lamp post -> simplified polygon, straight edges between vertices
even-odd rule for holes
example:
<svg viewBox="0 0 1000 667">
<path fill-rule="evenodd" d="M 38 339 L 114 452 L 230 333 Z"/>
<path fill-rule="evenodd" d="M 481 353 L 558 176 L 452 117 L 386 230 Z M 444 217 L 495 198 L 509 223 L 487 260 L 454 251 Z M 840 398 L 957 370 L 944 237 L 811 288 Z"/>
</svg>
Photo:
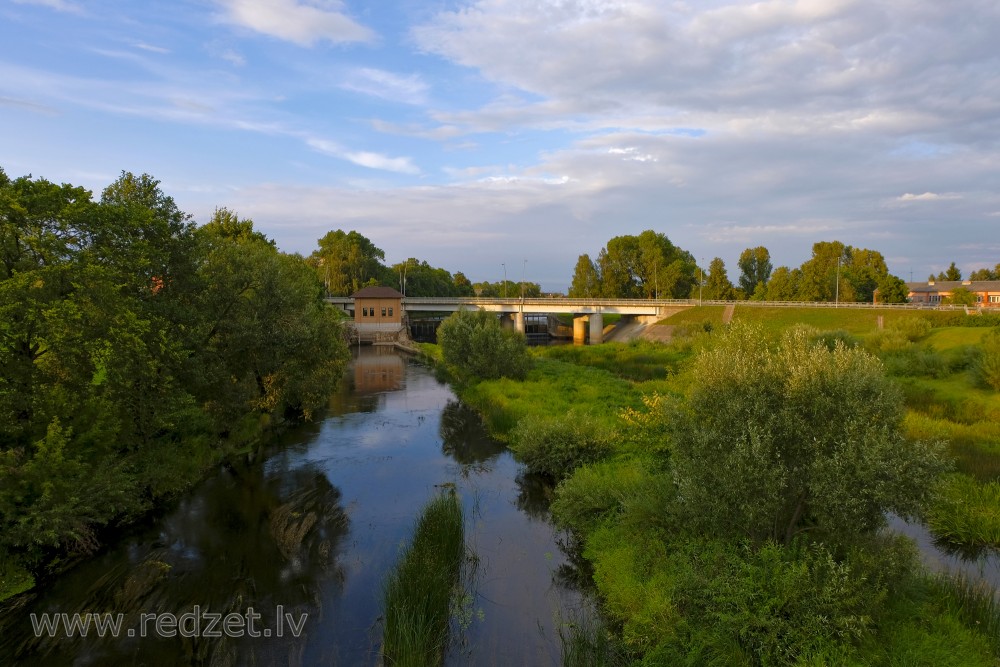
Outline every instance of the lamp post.
<svg viewBox="0 0 1000 667">
<path fill-rule="evenodd" d="M 524 296 L 524 280 L 526 268 L 526 264 L 527 260 L 524 258 L 522 268 L 522 273 L 520 285 L 520 295 L 523 302 Z"/>
<path fill-rule="evenodd" d="M 835 307 L 839 307 L 839 279 L 841 260 L 840 256 L 838 256 L 837 271 L 836 276 L 835 299 Z"/>
<path fill-rule="evenodd" d="M 506 268 L 505 263 L 502 263 L 503 273 L 504 271 L 503 292 L 503 298 L 507 299 L 506 298 L 507 294 L 506 290 L 507 286 L 507 279 Z"/>
<path fill-rule="evenodd" d="M 702 289 L 704 280 L 703 279 L 703 270 L 702 266 L 699 266 L 699 305 L 702 305 Z M 704 258 L 701 258 L 702 265 L 704 261 Z"/>
</svg>

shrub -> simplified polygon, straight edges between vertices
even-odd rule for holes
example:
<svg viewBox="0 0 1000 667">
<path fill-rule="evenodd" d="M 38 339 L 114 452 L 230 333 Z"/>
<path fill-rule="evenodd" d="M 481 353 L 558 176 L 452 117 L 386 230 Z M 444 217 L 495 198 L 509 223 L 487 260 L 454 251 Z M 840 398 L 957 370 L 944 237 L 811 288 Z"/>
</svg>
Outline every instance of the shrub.
<svg viewBox="0 0 1000 667">
<path fill-rule="evenodd" d="M 1000 327 L 988 333 L 983 340 L 981 353 L 978 362 L 977 372 L 980 379 L 984 384 L 1000 392 Z"/>
<path fill-rule="evenodd" d="M 497 379 L 503 377 L 523 379 L 531 366 L 531 358 L 526 347 L 524 335 L 512 330 L 503 329 L 495 314 L 479 310 L 471 311 L 459 310 L 442 322 L 438 330 L 438 339 L 445 363 L 464 379 Z"/>
<path fill-rule="evenodd" d="M 558 480 L 564 478 L 576 468 L 582 465 L 596 462 L 608 456 L 613 450 L 610 434 L 594 419 L 586 415 L 570 413 L 562 417 L 526 416 L 519 421 L 513 432 L 510 447 L 517 458 L 525 464 L 530 471 L 548 475 Z"/>
</svg>

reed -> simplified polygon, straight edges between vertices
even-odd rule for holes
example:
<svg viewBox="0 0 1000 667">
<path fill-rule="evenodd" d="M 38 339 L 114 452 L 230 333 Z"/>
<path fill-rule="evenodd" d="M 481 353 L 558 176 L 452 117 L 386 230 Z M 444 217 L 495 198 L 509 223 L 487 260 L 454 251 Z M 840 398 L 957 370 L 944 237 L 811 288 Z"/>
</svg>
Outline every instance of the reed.
<svg viewBox="0 0 1000 667">
<path fill-rule="evenodd" d="M 447 648 L 451 602 L 458 585 L 465 551 L 463 512 L 457 495 L 452 489 L 433 499 L 424 509 L 417 523 L 413 540 L 384 584 L 383 601 L 384 634 L 381 652 L 384 664 L 405 667 L 425 667 L 441 664 Z"/>
</svg>

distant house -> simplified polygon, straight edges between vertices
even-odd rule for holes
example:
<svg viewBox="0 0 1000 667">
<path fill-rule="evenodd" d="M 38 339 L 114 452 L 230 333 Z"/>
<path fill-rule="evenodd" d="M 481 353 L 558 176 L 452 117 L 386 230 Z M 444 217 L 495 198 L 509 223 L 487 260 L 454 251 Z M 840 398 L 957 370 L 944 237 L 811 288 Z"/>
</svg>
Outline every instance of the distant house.
<svg viewBox="0 0 1000 667">
<path fill-rule="evenodd" d="M 911 303 L 934 305 L 939 305 L 945 300 L 951 297 L 954 290 L 961 287 L 976 295 L 976 305 L 985 308 L 1000 308 L 1000 280 L 990 281 L 936 281 L 932 280 L 925 282 L 907 283 L 909 291 L 908 297 Z"/>
<path fill-rule="evenodd" d="M 403 326 L 402 319 L 402 294 L 393 288 L 379 286 L 362 288 L 350 296 L 354 301 L 354 311 L 353 328 L 361 340 L 373 342 L 394 339 Z"/>
</svg>

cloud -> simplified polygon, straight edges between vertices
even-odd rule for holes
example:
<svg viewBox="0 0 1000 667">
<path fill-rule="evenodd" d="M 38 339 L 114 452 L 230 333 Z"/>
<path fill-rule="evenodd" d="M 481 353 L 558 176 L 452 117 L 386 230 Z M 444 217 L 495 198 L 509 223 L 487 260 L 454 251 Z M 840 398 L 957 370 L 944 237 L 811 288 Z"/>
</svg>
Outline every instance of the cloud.
<svg viewBox="0 0 1000 667">
<path fill-rule="evenodd" d="M 0 96 L 0 106 L 5 106 L 51 116 L 58 115 L 58 111 L 51 107 L 27 100 L 5 97 Z"/>
<path fill-rule="evenodd" d="M 931 201 L 954 200 L 962 199 L 962 195 L 957 193 L 944 193 L 940 194 L 931 192 L 926 192 L 919 194 L 907 193 L 897 197 L 897 201 L 905 202 L 918 201 Z"/>
<path fill-rule="evenodd" d="M 411 74 L 407 76 L 401 76 L 388 71 L 374 68 L 358 68 L 350 71 L 345 80 L 340 83 L 341 88 L 389 100 L 414 105 L 421 105 L 426 102 L 428 85 L 419 74 Z"/>
<path fill-rule="evenodd" d="M 83 14 L 83 9 L 79 6 L 65 0 L 12 0 L 17 4 L 22 4 L 42 6 L 47 7 L 62 12 L 78 14 Z"/>
<path fill-rule="evenodd" d="M 172 52 L 169 49 L 157 46 L 152 45 L 142 42 L 133 43 L 133 47 L 147 51 L 160 54 L 168 54 Z"/>
<path fill-rule="evenodd" d="M 304 46 L 311 46 L 320 41 L 335 43 L 367 42 L 374 41 L 375 35 L 371 30 L 356 22 L 341 11 L 342 3 L 319 0 L 308 1 L 286 0 L 218 0 L 225 11 L 224 20 L 232 24 L 247 28 L 256 32 Z"/>
<path fill-rule="evenodd" d="M 410 157 L 390 157 L 378 153 L 365 151 L 354 151 L 348 150 L 336 143 L 328 140 L 308 136 L 305 140 L 308 146 L 321 153 L 342 159 L 367 168 L 414 175 L 420 173 L 419 168 L 414 165 Z"/>
</svg>

